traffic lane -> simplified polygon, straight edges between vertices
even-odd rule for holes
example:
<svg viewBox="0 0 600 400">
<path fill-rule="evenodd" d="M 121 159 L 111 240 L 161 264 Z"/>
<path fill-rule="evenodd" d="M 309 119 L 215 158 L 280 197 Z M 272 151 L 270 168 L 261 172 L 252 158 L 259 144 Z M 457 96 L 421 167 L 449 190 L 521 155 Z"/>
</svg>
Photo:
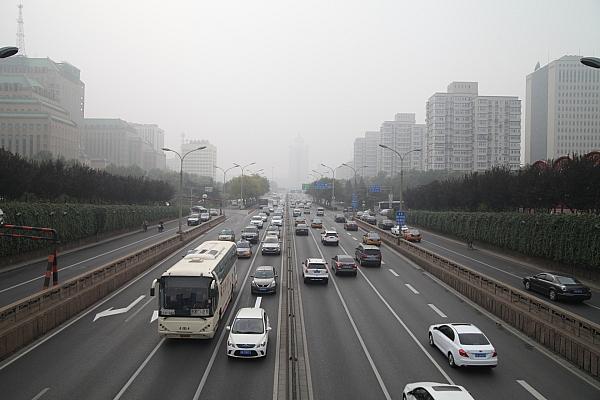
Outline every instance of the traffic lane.
<svg viewBox="0 0 600 400">
<path fill-rule="evenodd" d="M 30 399 L 45 388 L 50 388 L 43 398 L 71 398 L 104 399 L 113 397 L 121 388 L 160 340 L 156 330 L 156 322 L 150 323 L 151 316 L 156 308 L 156 299 L 148 297 L 150 286 L 153 280 L 181 259 L 188 249 L 198 246 L 205 239 L 199 238 L 135 280 L 128 286 L 82 314 L 76 319 L 50 333 L 34 344 L 30 351 L 22 351 L 16 354 L 18 358 L 8 365 L 12 358 L 0 364 L 0 387 L 4 388 L 2 397 L 18 399 L 23 398 Z M 126 307 L 141 295 L 147 296 L 127 313 L 98 319 L 94 322 L 95 315 L 103 310 Z M 225 225 L 227 222 L 213 228 L 211 234 Z M 239 228 L 239 223 L 230 227 Z"/>
<path fill-rule="evenodd" d="M 170 223 L 172 227 L 159 234 L 155 231 L 141 232 L 109 242 L 101 243 L 96 246 L 86 248 L 62 255 L 58 254 L 58 269 L 59 283 L 63 282 L 86 271 L 127 255 L 137 250 L 159 242 L 175 235 L 177 230 L 177 223 Z M 25 265 L 21 268 L 0 274 L 0 306 L 9 304 L 42 290 L 47 261 Z M 185 228 L 186 230 L 194 227 Z"/>
<path fill-rule="evenodd" d="M 427 357 L 411 336 L 391 314 L 389 310 L 384 306 L 367 282 L 360 273 L 357 277 L 345 275 L 331 276 L 336 282 L 363 337 L 367 348 L 378 370 L 387 389 L 393 398 L 400 398 L 405 384 L 409 382 L 426 381 L 447 382 L 446 378 L 436 366 Z M 319 244 L 324 256 L 331 262 L 331 258 L 339 254 L 346 254 L 343 246 L 324 246 Z M 369 268 L 372 273 L 381 275 L 383 279 L 389 279 L 385 270 L 375 267 Z M 315 238 L 318 243 L 318 235 L 314 234 Z"/>
<path fill-rule="evenodd" d="M 296 252 L 295 256 L 297 277 L 300 286 L 299 293 L 301 297 L 306 331 L 306 337 L 313 390 L 315 399 L 386 399 L 372 369 L 341 303 L 331 282 L 327 285 L 316 283 L 304 284 L 302 277 L 302 261 L 308 258 L 321 258 L 310 236 L 294 236 L 296 245 Z M 300 329 L 298 318 L 296 329 Z M 301 310 L 296 310 L 297 315 Z"/>
<path fill-rule="evenodd" d="M 217 348 L 220 336 L 228 334 L 224 329 L 228 322 L 235 314 L 234 306 L 239 294 L 241 300 L 243 289 L 246 285 L 245 279 L 248 275 L 248 271 L 255 265 L 258 255 L 256 252 L 251 259 L 238 259 L 237 265 L 238 283 L 229 306 L 221 320 L 214 338 L 209 340 L 192 340 L 166 339 L 137 375 L 132 375 L 133 371 L 125 378 L 120 389 L 123 393 L 121 399 L 158 399 L 171 398 L 192 399 L 203 376 L 209 365 L 209 361 Z M 248 218 L 243 219 L 243 223 L 230 228 L 237 232 L 248 223 Z M 148 384 L 148 382 L 177 382 L 177 385 L 164 385 Z M 156 321 L 150 327 L 157 337 Z M 134 379 L 129 385 L 125 386 L 131 375 Z"/>
<path fill-rule="evenodd" d="M 241 359 L 231 358 L 226 355 L 228 333 L 226 332 L 216 355 L 215 361 L 206 382 L 200 394 L 200 399 L 229 399 L 234 400 L 242 398 L 253 399 L 262 399 L 271 398 L 273 394 L 273 385 L 274 379 L 277 343 L 277 329 L 279 322 L 279 310 L 280 284 L 282 276 L 281 266 L 282 256 L 263 256 L 259 253 L 251 270 L 252 275 L 258 266 L 269 265 L 274 266 L 279 276 L 278 289 L 275 294 L 261 294 L 255 295 L 251 294 L 250 285 L 251 277 L 240 289 L 242 293 L 237 309 L 231 311 L 234 316 L 241 307 L 254 307 L 258 298 L 261 299 L 260 306 L 267 314 L 272 329 L 269 333 L 269 337 L 266 357 L 258 359 Z"/>
<path fill-rule="evenodd" d="M 486 334 L 499 353 L 499 366 L 492 371 L 485 369 L 452 369 L 448 366 L 445 356 L 436 349 L 431 349 L 430 353 L 456 383 L 466 387 L 479 398 L 531 398 L 529 393 L 524 390 L 517 380 L 524 380 L 543 393 L 568 397 L 572 393 L 581 393 L 581 398 L 598 398 L 600 393 L 594 388 L 556 363 L 545 355 L 467 304 L 433 280 L 421 270 L 416 268 L 383 245 L 382 249 L 383 265 L 382 272 L 389 272 L 387 276 L 372 268 L 361 268 L 361 270 L 393 308 L 413 331 L 420 332 L 419 338 L 422 345 L 427 345 L 427 328 L 433 323 L 467 322 L 475 324 Z M 353 245 L 349 238 L 343 238 L 342 243 L 343 247 Z M 433 304 L 446 318 L 438 314 L 429 304 Z M 389 271 L 390 267 L 397 273 L 397 277 Z M 408 284 L 419 293 L 415 293 L 405 284 Z"/>
</svg>

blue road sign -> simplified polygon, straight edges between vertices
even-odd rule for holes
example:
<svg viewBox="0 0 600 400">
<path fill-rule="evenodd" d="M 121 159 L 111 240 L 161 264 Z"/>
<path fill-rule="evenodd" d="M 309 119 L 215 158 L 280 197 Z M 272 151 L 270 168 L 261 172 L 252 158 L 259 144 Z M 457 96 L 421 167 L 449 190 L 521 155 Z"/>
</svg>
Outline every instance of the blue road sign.
<svg viewBox="0 0 600 400">
<path fill-rule="evenodd" d="M 406 216 L 404 212 L 400 211 L 396 213 L 396 221 L 399 226 L 405 225 L 406 220 Z"/>
<path fill-rule="evenodd" d="M 371 193 L 380 193 L 381 191 L 381 186 L 379 185 L 371 185 L 370 187 L 369 185 L 368 191 Z"/>
<path fill-rule="evenodd" d="M 353 210 L 358 208 L 358 198 L 356 194 L 357 193 L 352 193 L 352 198 L 351 202 Z"/>
</svg>

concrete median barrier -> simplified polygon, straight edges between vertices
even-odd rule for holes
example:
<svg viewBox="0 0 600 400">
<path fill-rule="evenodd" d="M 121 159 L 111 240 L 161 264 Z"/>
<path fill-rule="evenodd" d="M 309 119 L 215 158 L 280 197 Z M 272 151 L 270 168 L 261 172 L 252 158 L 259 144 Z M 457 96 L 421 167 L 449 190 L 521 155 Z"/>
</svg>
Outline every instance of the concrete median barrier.
<svg viewBox="0 0 600 400">
<path fill-rule="evenodd" d="M 507 323 L 516 328 L 548 349 L 561 356 L 595 378 L 600 380 L 600 325 L 568 311 L 559 306 L 534 296 L 525 291 L 513 287 L 451 260 L 399 238 L 386 231 L 361 221 L 355 221 L 362 229 L 378 232 L 385 244 L 396 250 L 457 291 Z"/>
<path fill-rule="evenodd" d="M 225 220 L 225 216 L 219 216 L 208 222 L 156 244 L 152 245 L 69 280 L 57 286 L 47 289 L 4 307 L 0 308 L 0 361 L 76 315 L 103 298 L 158 262 Z"/>
</svg>

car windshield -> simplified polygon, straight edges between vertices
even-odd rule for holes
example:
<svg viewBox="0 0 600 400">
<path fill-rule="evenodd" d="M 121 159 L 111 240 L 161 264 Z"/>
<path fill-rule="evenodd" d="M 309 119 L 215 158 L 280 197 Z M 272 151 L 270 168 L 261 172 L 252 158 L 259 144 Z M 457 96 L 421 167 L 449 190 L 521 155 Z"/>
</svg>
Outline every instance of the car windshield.
<svg viewBox="0 0 600 400">
<path fill-rule="evenodd" d="M 277 238 L 278 237 L 272 236 L 268 236 L 264 239 L 264 243 L 277 243 L 279 242 Z"/>
<path fill-rule="evenodd" d="M 487 345 L 490 343 L 487 339 L 483 334 L 479 333 L 460 333 L 458 334 L 459 338 L 459 342 L 464 345 Z"/>
<path fill-rule="evenodd" d="M 274 276 L 274 274 L 273 269 L 257 269 L 255 274 L 255 278 L 266 279 L 275 277 Z"/>
<path fill-rule="evenodd" d="M 235 245 L 239 248 L 248 248 L 250 247 L 250 243 L 247 241 L 240 241 Z"/>
<path fill-rule="evenodd" d="M 313 223 L 321 223 L 323 222 L 319 219 L 313 219 Z"/>
<path fill-rule="evenodd" d="M 245 228 L 241 231 L 244 233 L 257 233 L 258 231 L 258 229 L 257 228 L 253 226 L 250 226 Z"/>
<path fill-rule="evenodd" d="M 196 213 L 192 214 L 191 213 L 190 218 L 198 218 L 199 216 L 199 214 L 194 214 Z"/>
<path fill-rule="evenodd" d="M 231 332 L 235 334 L 259 334 L 264 333 L 264 328 L 262 319 L 258 318 L 236 318 L 232 327 Z"/>
<path fill-rule="evenodd" d="M 259 215 L 255 216 L 254 217 L 253 215 L 252 220 L 262 220 L 262 217 Z"/>
<path fill-rule="evenodd" d="M 308 227 L 304 224 L 298 224 L 297 229 L 304 229 Z"/>
<path fill-rule="evenodd" d="M 230 229 L 225 229 L 221 231 L 221 235 L 232 235 L 233 233 L 234 232 Z"/>
<path fill-rule="evenodd" d="M 378 240 L 376 239 L 380 239 L 379 235 L 376 233 L 369 233 L 368 236 L 368 238 Z"/>
<path fill-rule="evenodd" d="M 347 263 L 354 263 L 354 259 L 350 256 L 344 255 L 340 255 L 337 257 L 338 261 L 338 262 Z"/>
<path fill-rule="evenodd" d="M 576 279 L 572 277 L 560 276 L 556 276 L 556 278 L 560 284 L 566 285 L 573 284 L 580 284 L 580 282 Z"/>
<path fill-rule="evenodd" d="M 209 289 L 213 279 L 209 277 L 190 277 L 166 276 L 160 279 L 159 314 L 163 316 L 209 316 L 212 314 L 211 305 L 211 301 L 209 297 Z"/>
</svg>

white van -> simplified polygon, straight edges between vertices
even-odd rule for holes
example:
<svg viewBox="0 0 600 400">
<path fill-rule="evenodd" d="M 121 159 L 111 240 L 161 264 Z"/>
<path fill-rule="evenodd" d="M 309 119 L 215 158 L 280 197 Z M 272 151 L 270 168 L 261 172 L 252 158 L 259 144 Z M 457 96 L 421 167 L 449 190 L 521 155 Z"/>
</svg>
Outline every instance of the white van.
<svg viewBox="0 0 600 400">
<path fill-rule="evenodd" d="M 318 216 L 324 216 L 324 208 L 322 207 L 317 207 L 316 214 Z"/>
</svg>

